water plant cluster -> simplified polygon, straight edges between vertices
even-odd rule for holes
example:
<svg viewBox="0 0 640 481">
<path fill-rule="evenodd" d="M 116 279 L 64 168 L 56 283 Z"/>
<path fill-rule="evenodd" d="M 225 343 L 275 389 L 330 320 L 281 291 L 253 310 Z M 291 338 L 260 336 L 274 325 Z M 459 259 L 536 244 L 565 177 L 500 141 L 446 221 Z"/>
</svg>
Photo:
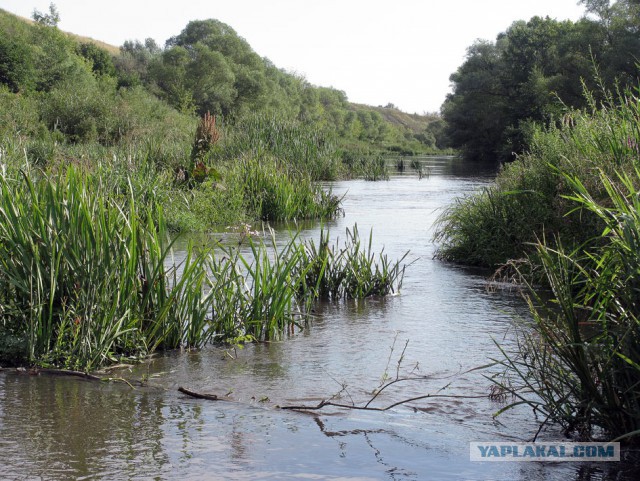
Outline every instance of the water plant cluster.
<svg viewBox="0 0 640 481">
<path fill-rule="evenodd" d="M 598 217 L 605 226 L 600 235 L 573 249 L 564 248 L 559 242 L 555 247 L 542 243 L 537 243 L 537 261 L 551 292 L 551 301 L 533 285 L 529 285 L 529 305 L 533 318 L 534 326 L 521 326 L 519 333 L 519 348 L 515 353 L 502 350 L 504 357 L 498 362 L 506 368 L 510 376 L 495 381 L 507 392 L 514 396 L 515 401 L 508 406 L 524 403 L 532 407 L 544 424 L 554 422 L 563 427 L 566 432 L 587 440 L 604 438 L 628 441 L 640 437 L 640 319 L 639 315 L 640 245 L 640 170 L 631 175 L 619 174 L 612 178 L 600 171 L 599 176 L 607 195 L 598 201 L 579 178 L 568 176 L 564 177 L 575 193 L 571 198 L 577 205 L 577 209 Z"/>
<path fill-rule="evenodd" d="M 565 180 L 567 176 L 579 178 L 598 201 L 608 195 L 601 182 L 599 172 L 603 172 L 611 179 L 622 173 L 633 174 L 638 164 L 638 150 L 635 143 L 639 135 L 638 119 L 640 115 L 637 93 L 628 91 L 619 97 L 604 93 L 605 101 L 598 103 L 591 93 L 584 93 L 589 102 L 589 110 L 568 110 L 556 124 L 549 127 L 536 126 L 532 132 L 532 146 L 529 152 L 520 156 L 517 161 L 504 165 L 494 183 L 477 194 L 461 198 L 443 212 L 438 221 L 436 239 L 440 244 L 438 255 L 442 259 L 476 265 L 494 269 L 511 261 L 535 254 L 535 245 L 540 238 L 551 244 L 558 235 L 565 245 L 574 247 L 602 233 L 604 226 L 600 218 L 583 210 L 574 210 L 575 204 L 569 199 L 574 193 L 574 186 Z"/>
<path fill-rule="evenodd" d="M 328 230 L 321 230 L 318 244 L 311 238 L 306 244 L 304 254 L 305 264 L 309 268 L 304 272 L 305 278 L 305 288 L 313 287 L 316 297 L 335 300 L 341 299 L 362 298 L 373 296 L 384 296 L 398 292 L 401 286 L 405 268 L 402 264 L 408 253 L 398 260 L 391 262 L 383 251 L 377 254 L 372 250 L 373 232 L 369 233 L 368 242 L 363 243 L 356 224 L 352 229 L 347 229 L 344 242 L 341 248 L 338 243 L 331 244 Z"/>
<path fill-rule="evenodd" d="M 36 169 L 14 173 L 6 171 L 0 175 L 0 357 L 6 362 L 56 366 L 88 371 L 113 362 L 138 359 L 155 350 L 202 346 L 211 342 L 266 340 L 278 338 L 308 321 L 312 302 L 324 296 L 324 273 L 334 272 L 348 262 L 351 275 L 340 289 L 344 297 L 364 297 L 397 291 L 404 273 L 399 262 L 390 263 L 382 253 L 378 260 L 368 249 L 365 263 L 356 230 L 349 232 L 351 242 L 327 257 L 315 257 L 312 241 L 304 242 L 293 236 L 282 248 L 270 241 L 248 239 L 249 253 L 243 253 L 238 246 L 189 247 L 183 259 L 175 262 L 161 205 L 139 203 L 131 182 L 126 193 L 111 195 L 112 186 L 74 166 L 55 174 L 48 174 Z"/>
<path fill-rule="evenodd" d="M 345 145 L 390 144 L 408 148 L 419 147 L 421 140 L 384 120 L 376 109 L 351 109 L 343 92 L 313 86 L 262 59 L 228 26 L 214 20 L 192 22 L 162 49 L 152 41 L 128 42 L 119 50 L 73 37 L 56 29 L 59 16 L 53 7 L 49 15 L 41 15 L 31 24 L 0 10 L 0 188 L 0 357 L 1 361 L 88 370 L 119 360 L 137 359 L 159 349 L 201 346 L 208 343 L 272 340 L 307 321 L 311 304 L 324 295 L 324 272 L 351 269 L 340 288 L 341 299 L 385 295 L 398 289 L 403 272 L 383 255 L 376 260 L 369 249 L 365 263 L 357 233 L 349 232 L 351 243 L 318 258 L 312 254 L 313 246 L 294 237 L 283 248 L 270 241 L 248 239 L 250 253 L 226 246 L 189 247 L 183 260 L 172 261 L 172 239 L 179 232 L 215 231 L 244 222 L 326 220 L 341 214 L 341 199 L 318 182 L 351 176 Z M 413 117 L 411 129 L 416 133 L 436 118 Z"/>
<path fill-rule="evenodd" d="M 533 322 L 520 324 L 517 350 L 502 349 L 503 357 L 497 360 L 507 369 L 503 376 L 496 379 L 501 388 L 516 398 L 507 408 L 524 403 L 534 408 L 542 423 L 557 422 L 570 433 L 584 439 L 602 438 L 637 439 L 640 434 L 640 332 L 638 291 L 640 239 L 640 151 L 640 98 L 637 91 L 626 91 L 615 95 L 603 94 L 605 102 L 597 103 L 592 95 L 587 95 L 591 111 L 568 111 L 559 124 L 546 129 L 536 128 L 531 151 L 501 171 L 494 185 L 475 195 L 460 201 L 444 214 L 438 236 L 443 242 L 441 257 L 495 267 L 501 263 L 518 279 L 526 283 Z"/>
</svg>

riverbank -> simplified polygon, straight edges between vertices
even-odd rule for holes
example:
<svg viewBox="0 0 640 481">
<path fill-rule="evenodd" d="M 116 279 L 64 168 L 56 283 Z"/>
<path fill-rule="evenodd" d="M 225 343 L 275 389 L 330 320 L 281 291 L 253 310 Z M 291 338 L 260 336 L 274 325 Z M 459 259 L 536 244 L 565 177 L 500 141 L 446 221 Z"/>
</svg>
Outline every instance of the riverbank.
<svg viewBox="0 0 640 481">
<path fill-rule="evenodd" d="M 640 381 L 640 323 L 638 319 L 638 253 L 640 234 L 640 207 L 638 203 L 640 152 L 640 99 L 637 92 L 628 91 L 615 98 L 610 96 L 600 105 L 589 94 L 591 112 L 571 111 L 566 113 L 561 124 L 546 129 L 536 128 L 531 151 L 503 169 L 493 185 L 449 208 L 441 218 L 437 236 L 442 242 L 439 258 L 500 268 L 497 274 L 526 284 L 534 323 L 521 325 L 519 350 L 502 352 L 507 375 L 497 383 L 503 391 L 528 404 L 547 419 L 564 427 L 567 433 L 589 440 L 601 435 L 630 442 L 640 434 L 640 400 L 636 387 Z"/>
<path fill-rule="evenodd" d="M 0 436 L 4 441 L 4 475 L 45 473 L 56 478 L 91 476 L 104 479 L 157 476 L 169 480 L 192 476 L 211 476 L 229 479 L 278 479 L 306 476 L 355 479 L 387 479 L 391 470 L 398 479 L 459 479 L 508 481 L 541 477 L 560 481 L 613 475 L 614 471 L 625 481 L 634 479 L 634 466 L 627 462 L 602 465 L 583 463 L 479 463 L 469 461 L 469 442 L 478 440 L 527 441 L 539 428 L 529 408 L 511 410 L 494 420 L 492 416 L 505 404 L 489 398 L 491 384 L 480 371 L 465 372 L 486 364 L 490 355 L 497 353 L 492 337 L 514 348 L 513 316 L 528 319 L 528 309 L 518 292 L 487 290 L 486 275 L 432 259 L 437 246 L 429 240 L 437 214 L 454 200 L 490 184 L 493 174 L 455 160 L 430 158 L 423 161 L 431 176 L 419 179 L 416 172 L 392 173 L 389 182 L 339 181 L 331 184 L 334 193 L 344 197 L 345 216 L 329 221 L 330 243 L 341 243 L 346 229 L 357 223 L 361 234 L 373 229 L 373 250 L 396 259 L 411 250 L 400 296 L 317 304 L 308 328 L 280 342 L 249 344 L 235 352 L 213 346 L 198 350 L 166 352 L 146 362 L 111 374 L 128 379 L 147 380 L 147 386 L 87 382 L 79 379 L 0 374 L 0 395 L 5 401 L 0 412 Z M 397 384 L 383 392 L 378 405 L 429 393 L 478 397 L 474 399 L 436 398 L 422 400 L 382 413 L 337 410 L 313 416 L 276 410 L 274 405 L 313 404 L 329 398 L 345 403 L 367 400 L 386 373 L 393 379 L 404 343 L 409 339 L 399 374 L 427 375 L 430 380 Z M 196 392 L 226 395 L 237 403 L 218 403 L 185 397 L 176 390 L 181 386 Z M 299 239 L 319 239 L 319 224 L 305 225 Z M 540 438 L 548 441 L 564 439 L 560 430 L 547 425 Z M 289 228 L 275 226 L 278 246 L 288 243 Z M 176 248 L 175 259 L 179 262 L 187 252 Z"/>
</svg>

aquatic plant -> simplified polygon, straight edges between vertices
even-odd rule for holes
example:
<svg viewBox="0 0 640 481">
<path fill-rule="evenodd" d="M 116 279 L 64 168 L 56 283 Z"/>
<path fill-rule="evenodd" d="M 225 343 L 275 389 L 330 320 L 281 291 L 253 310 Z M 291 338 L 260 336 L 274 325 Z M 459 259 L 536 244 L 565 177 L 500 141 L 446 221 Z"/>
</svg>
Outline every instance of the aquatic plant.
<svg viewBox="0 0 640 481">
<path fill-rule="evenodd" d="M 522 326 L 519 333 L 519 345 L 516 352 L 502 351 L 505 357 L 498 362 L 507 368 L 507 381 L 498 380 L 503 389 L 515 396 L 516 401 L 506 408 L 525 402 L 543 417 L 543 424 L 549 421 L 560 423 L 566 431 L 587 439 L 608 436 L 621 439 L 636 438 L 640 435 L 640 323 L 638 307 L 640 303 L 640 191 L 636 186 L 640 184 L 640 172 L 636 171 L 633 177 L 622 174 L 613 179 L 600 171 L 601 182 L 609 197 L 603 201 L 596 201 L 580 179 L 566 175 L 565 179 L 575 193 L 570 199 L 577 204 L 576 210 L 587 211 L 601 219 L 605 225 L 601 235 L 573 251 L 567 251 L 560 246 L 554 249 L 542 243 L 537 244 L 538 257 L 552 294 L 550 303 L 529 284 L 529 304 L 534 324 Z"/>
<path fill-rule="evenodd" d="M 306 174 L 312 181 L 325 180 L 335 180 L 342 175 L 342 166 L 336 154 L 335 142 L 330 135 L 313 126 L 276 115 L 255 114 L 245 116 L 225 128 L 225 135 L 219 146 L 217 157 L 221 160 L 235 159 L 243 156 L 257 158 L 265 157 L 278 159 L 280 166 L 301 174 Z"/>
<path fill-rule="evenodd" d="M 303 326 L 313 302 L 317 297 L 321 280 L 310 277 L 308 273 L 322 261 L 308 255 L 307 245 L 294 236 L 282 247 L 277 246 L 272 231 L 270 243 L 249 238 L 250 253 L 243 255 L 238 246 L 188 247 L 180 262 L 172 262 L 172 244 L 167 237 L 162 208 L 150 200 L 151 207 L 138 205 L 131 183 L 127 200 L 100 179 L 70 168 L 54 176 L 28 170 L 16 178 L 3 173 L 0 179 L 0 358 L 11 361 L 88 371 L 123 359 L 138 359 L 155 350 L 202 346 L 208 343 L 239 339 L 269 340 L 281 337 L 296 326 Z M 386 294 L 393 283 L 397 289 L 401 272 L 399 265 L 392 266 L 381 253 L 379 267 L 371 251 L 371 237 L 368 249 L 362 249 L 355 229 L 347 253 L 332 254 L 332 270 L 339 268 L 344 271 L 340 296 L 361 297 Z"/>
<path fill-rule="evenodd" d="M 73 367 L 92 368 L 117 355 L 128 355 L 142 346 L 133 324 L 139 320 L 137 314 L 144 310 L 144 304 L 138 309 L 143 282 L 139 275 L 139 264 L 149 260 L 149 242 L 157 236 L 155 226 L 146 224 L 136 215 L 131 215 L 97 195 L 92 195 L 92 189 L 71 168 L 66 176 L 37 181 L 24 174 L 21 179 L 0 178 L 0 248 L 2 252 L 0 264 L 0 283 L 2 287 L 4 325 L 10 325 L 12 330 L 25 336 L 29 360 L 57 364 L 77 363 Z M 119 348 L 114 348 L 115 338 L 121 338 Z"/>
<path fill-rule="evenodd" d="M 347 178 L 362 178 L 370 181 L 389 180 L 389 169 L 385 157 L 378 151 L 373 150 L 368 146 L 351 146 L 341 152 L 341 159 L 346 171 Z"/>
<path fill-rule="evenodd" d="M 293 172 L 288 169 L 280 167 L 275 159 L 268 157 L 256 158 L 241 158 L 239 166 L 240 176 L 244 191 L 245 201 L 249 211 L 257 218 L 263 220 L 284 220 L 327 219 L 334 218 L 340 211 L 341 198 L 332 194 L 330 190 L 325 190 L 320 184 L 316 183 L 306 174 Z"/>
<path fill-rule="evenodd" d="M 475 194 L 459 200 L 443 212 L 438 222 L 434 240 L 440 243 L 437 256 L 446 260 L 495 268 L 511 259 L 517 259 L 534 253 L 536 240 L 546 237 L 549 242 L 559 235 L 565 245 L 573 248 L 602 231 L 602 221 L 589 212 L 573 213 L 566 197 L 572 195 L 571 185 L 564 180 L 563 173 L 577 177 L 585 184 L 596 199 L 605 198 L 607 194 L 602 188 L 598 174 L 600 170 L 613 177 L 618 172 L 632 173 L 640 157 L 635 142 L 640 136 L 640 100 L 635 93 L 627 92 L 615 98 L 607 94 L 603 103 L 598 105 L 587 91 L 591 111 L 567 111 L 561 122 L 548 128 L 534 127 L 531 150 L 503 168 L 496 179 L 495 184 Z"/>
<path fill-rule="evenodd" d="M 277 246 L 274 232 L 270 230 L 269 243 L 248 237 L 247 241 L 250 249 L 249 255 L 242 255 L 237 248 L 227 248 L 219 246 L 223 254 L 222 261 L 213 262 L 216 295 L 219 296 L 213 304 L 214 311 L 213 315 L 214 329 L 223 338 L 240 333 L 257 340 L 267 340 L 276 339 L 306 321 L 308 313 L 307 304 L 296 296 L 303 278 L 300 274 L 305 272 L 306 266 L 301 266 L 302 254 L 302 246 L 294 235 L 282 248 Z M 221 277 L 227 280 L 220 283 Z"/>
<path fill-rule="evenodd" d="M 307 266 L 305 276 L 305 287 L 314 291 L 317 297 L 327 299 L 342 299 L 363 298 L 371 296 L 384 296 L 399 292 L 406 267 L 402 263 L 408 254 L 408 251 L 398 260 L 391 262 L 383 251 L 376 255 L 372 248 L 373 234 L 371 230 L 367 242 L 363 243 L 356 224 L 352 229 L 346 228 L 346 238 L 341 248 L 338 241 L 333 245 L 329 245 L 329 230 L 321 229 L 318 245 L 310 238 L 306 243 L 304 253 L 304 265 Z"/>
<path fill-rule="evenodd" d="M 411 163 L 410 164 L 411 166 L 418 174 L 419 179 L 421 179 L 425 176 L 429 177 L 429 169 L 425 170 L 423 162 L 419 159 L 412 159 Z"/>
</svg>

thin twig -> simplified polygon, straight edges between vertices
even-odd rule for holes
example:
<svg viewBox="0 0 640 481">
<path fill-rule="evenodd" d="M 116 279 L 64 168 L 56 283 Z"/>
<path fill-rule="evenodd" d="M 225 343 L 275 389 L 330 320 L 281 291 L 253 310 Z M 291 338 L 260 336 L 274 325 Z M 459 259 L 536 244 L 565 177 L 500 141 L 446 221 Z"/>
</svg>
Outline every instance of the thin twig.
<svg viewBox="0 0 640 481">
<path fill-rule="evenodd" d="M 477 395 L 473 396 L 457 395 L 426 394 L 428 395 L 420 396 L 403 400 L 397 402 L 382 408 L 374 407 L 347 405 L 324 400 L 315 406 L 302 405 L 296 406 L 279 406 L 279 409 L 290 410 L 318 410 L 323 408 L 326 406 L 330 406 L 348 409 L 372 411 L 386 411 L 396 406 L 415 401 L 430 398 L 468 399 L 477 399 L 486 398 L 488 395 Z"/>
</svg>

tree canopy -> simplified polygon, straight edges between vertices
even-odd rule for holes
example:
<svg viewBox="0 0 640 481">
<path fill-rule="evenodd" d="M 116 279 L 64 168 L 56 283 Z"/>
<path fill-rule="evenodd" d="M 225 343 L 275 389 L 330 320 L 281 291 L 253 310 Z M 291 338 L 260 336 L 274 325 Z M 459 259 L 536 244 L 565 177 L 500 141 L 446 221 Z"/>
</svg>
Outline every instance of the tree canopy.
<svg viewBox="0 0 640 481">
<path fill-rule="evenodd" d="M 345 146 L 367 149 L 369 145 L 400 152 L 411 152 L 446 146 L 446 136 L 442 128 L 429 129 L 429 124 L 440 119 L 435 114 L 413 122 L 396 121 L 401 113 L 391 106 L 387 109 L 350 104 L 345 93 L 336 89 L 311 85 L 304 77 L 278 68 L 266 58 L 260 57 L 233 28 L 215 19 L 193 21 L 161 47 L 152 39 L 125 41 L 116 56 L 89 39 L 80 39 L 59 30 L 56 25 L 61 17 L 52 3 L 48 13 L 34 12 L 35 23 L 31 24 L 0 10 L 0 88 L 36 100 L 41 109 L 38 118 L 74 143 L 88 139 L 110 142 L 124 131 L 117 118 L 121 113 L 106 121 L 106 110 L 133 111 L 133 107 L 116 105 L 130 96 L 125 92 L 140 89 L 155 96 L 177 111 L 192 117 L 207 113 L 224 117 L 224 122 L 237 122 L 256 113 L 315 126 L 341 140 Z M 384 115 L 385 111 L 397 111 L 398 115 Z"/>
<path fill-rule="evenodd" d="M 602 84 L 608 89 L 636 84 L 639 72 L 637 62 L 640 57 L 640 1 L 620 0 L 613 4 L 605 0 L 583 0 L 587 10 L 592 15 L 575 22 L 536 17 L 529 20 L 515 22 L 493 42 L 479 41 L 468 49 L 466 60 L 450 78 L 453 88 L 442 107 L 443 118 L 448 122 L 447 132 L 454 147 L 460 148 L 468 158 L 492 161 L 512 160 L 514 156 L 527 148 L 530 122 L 547 124 L 559 118 L 566 106 L 581 108 L 585 106 L 586 100 L 582 95 L 584 83 L 591 90 L 598 90 Z"/>
</svg>

